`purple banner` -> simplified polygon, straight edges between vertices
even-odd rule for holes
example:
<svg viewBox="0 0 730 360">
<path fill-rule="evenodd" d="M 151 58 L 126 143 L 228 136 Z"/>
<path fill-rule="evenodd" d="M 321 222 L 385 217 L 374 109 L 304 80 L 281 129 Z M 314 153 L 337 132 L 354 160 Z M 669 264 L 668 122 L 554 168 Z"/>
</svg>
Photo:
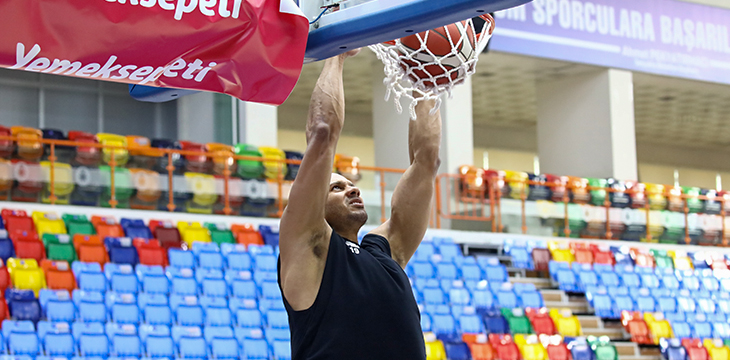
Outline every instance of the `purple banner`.
<svg viewBox="0 0 730 360">
<path fill-rule="evenodd" d="M 496 13 L 496 26 L 490 49 L 499 51 L 589 64 L 706 81 L 730 84 L 730 10 L 714 7 L 671 0 L 535 0 L 529 4 Z"/>
</svg>

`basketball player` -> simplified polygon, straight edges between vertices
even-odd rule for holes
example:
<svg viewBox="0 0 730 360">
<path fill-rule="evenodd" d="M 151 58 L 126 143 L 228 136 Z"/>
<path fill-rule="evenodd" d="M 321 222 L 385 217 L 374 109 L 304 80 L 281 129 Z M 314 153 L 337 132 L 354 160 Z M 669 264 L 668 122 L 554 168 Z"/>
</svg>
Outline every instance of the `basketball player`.
<svg viewBox="0 0 730 360">
<path fill-rule="evenodd" d="M 306 129 L 307 147 L 280 224 L 280 254 L 279 281 L 290 323 L 293 360 L 327 359 L 332 360 L 422 360 L 426 358 L 419 311 L 404 269 L 422 240 L 428 224 L 435 177 L 440 163 L 439 156 L 441 122 L 440 113 L 430 114 L 434 102 L 421 102 L 416 106 L 417 120 L 410 121 L 408 137 L 410 166 L 394 189 L 390 219 L 366 235 L 359 245 L 357 241 L 358 230 L 366 223 L 367 216 L 359 189 L 341 175 L 332 173 L 333 159 L 344 120 L 345 106 L 342 78 L 343 65 L 347 57 L 357 54 L 357 50 L 327 60 L 312 95 Z"/>
</svg>

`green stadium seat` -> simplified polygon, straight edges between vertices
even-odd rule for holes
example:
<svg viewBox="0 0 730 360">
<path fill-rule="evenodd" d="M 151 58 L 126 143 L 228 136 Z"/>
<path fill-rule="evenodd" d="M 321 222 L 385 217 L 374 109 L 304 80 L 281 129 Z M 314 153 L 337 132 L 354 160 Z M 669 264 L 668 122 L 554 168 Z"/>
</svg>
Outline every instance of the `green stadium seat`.
<svg viewBox="0 0 730 360">
<path fill-rule="evenodd" d="M 117 202 L 116 208 L 129 208 L 130 199 L 134 193 L 135 190 L 131 173 L 128 168 L 116 167 L 114 177 L 115 198 Z M 101 198 L 101 207 L 112 207 L 109 203 L 111 199 L 111 167 L 104 165 L 98 167 L 103 180 L 104 186 Z"/>
<path fill-rule="evenodd" d="M 92 235 L 97 234 L 94 227 L 85 215 L 63 214 L 62 218 L 66 225 L 69 235 L 73 238 L 74 235 L 79 234 L 88 235 Z"/>
<path fill-rule="evenodd" d="M 228 243 L 232 244 L 236 242 L 231 231 L 223 224 L 205 223 L 204 226 L 210 231 L 211 237 L 212 242 L 219 244 Z"/>
<path fill-rule="evenodd" d="M 66 234 L 43 234 L 42 240 L 46 249 L 46 255 L 48 259 L 66 261 L 70 263 L 76 260 L 77 258 L 71 236 Z"/>
<path fill-rule="evenodd" d="M 511 309 L 507 308 L 502 308 L 501 311 L 502 314 L 507 321 L 509 326 L 510 332 L 513 334 L 534 334 L 531 324 L 529 320 L 525 315 L 524 310 L 520 308 Z"/>
<path fill-rule="evenodd" d="M 237 174 L 244 179 L 259 179 L 263 177 L 265 171 L 265 167 L 261 161 L 251 160 L 237 160 Z M 259 158 L 263 157 L 258 148 L 254 146 L 245 144 L 239 144 L 234 147 L 234 154 L 241 156 L 255 157 Z"/>
</svg>

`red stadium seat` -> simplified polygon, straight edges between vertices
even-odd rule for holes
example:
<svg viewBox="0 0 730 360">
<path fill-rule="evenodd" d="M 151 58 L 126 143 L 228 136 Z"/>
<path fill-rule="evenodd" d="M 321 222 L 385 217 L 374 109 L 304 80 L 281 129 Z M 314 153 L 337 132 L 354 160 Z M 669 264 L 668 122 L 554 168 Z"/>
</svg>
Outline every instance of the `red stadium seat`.
<svg viewBox="0 0 730 360">
<path fill-rule="evenodd" d="M 54 261 L 45 259 L 40 264 L 45 274 L 46 280 L 46 284 L 49 289 L 60 290 L 68 290 L 70 294 L 77 287 L 76 284 L 75 277 L 68 262 L 64 261 Z"/>
<path fill-rule="evenodd" d="M 264 245 L 263 236 L 250 224 L 235 224 L 231 226 L 231 231 L 236 239 L 236 242 L 248 246 L 252 244 L 257 245 Z"/>
<path fill-rule="evenodd" d="M 110 217 L 96 216 L 92 216 L 91 221 L 95 228 L 98 236 L 102 240 L 107 237 L 125 237 L 124 231 L 120 224 L 118 224 L 114 218 Z"/>
<path fill-rule="evenodd" d="M 556 336 L 551 336 L 543 342 L 546 348 L 549 360 L 571 360 L 572 356 L 570 351 L 560 335 L 554 335 Z"/>
<path fill-rule="evenodd" d="M 73 240 L 73 241 L 79 261 L 88 262 L 94 262 L 98 263 L 103 267 L 105 263 L 109 261 L 108 254 L 103 242 L 98 235 L 89 235 L 75 234 Z"/>
<path fill-rule="evenodd" d="M 39 262 L 46 258 L 46 253 L 44 244 L 39 240 L 35 237 L 28 238 L 24 237 L 20 237 L 15 241 L 13 242 L 15 249 L 16 257 L 30 259 L 34 259 Z"/>
<path fill-rule="evenodd" d="M 553 319 L 549 315 L 547 308 L 536 309 L 530 308 L 525 308 L 525 314 L 529 319 L 535 333 L 539 335 L 545 334 L 546 335 L 553 335 L 557 334 L 557 330 L 554 323 Z"/>
<path fill-rule="evenodd" d="M 701 339 L 683 339 L 682 342 L 683 347 L 687 350 L 687 356 L 688 360 L 710 360 L 709 354 L 707 350 L 704 346 Z"/>
<path fill-rule="evenodd" d="M 590 247 L 593 253 L 594 263 L 599 264 L 615 265 L 615 259 L 611 251 L 609 246 L 593 244 L 591 244 Z"/>
<path fill-rule="evenodd" d="M 489 334 L 489 342 L 492 347 L 495 351 L 496 359 L 505 360 L 521 360 L 521 354 L 517 345 L 515 344 L 511 335 L 493 334 Z"/>
<path fill-rule="evenodd" d="M 186 171 L 206 174 L 210 174 L 211 164 L 205 154 L 189 154 L 184 156 L 185 160 L 185 167 Z M 203 153 L 207 152 L 204 144 L 188 141 L 178 141 L 183 151 L 193 151 Z"/>
<path fill-rule="evenodd" d="M 36 233 L 35 225 L 31 217 L 23 210 L 17 210 L 3 209 L 1 213 L 0 213 L 4 221 L 9 238 L 14 239 L 21 236 L 27 239 L 35 235 L 35 239 L 39 239 Z"/>
<path fill-rule="evenodd" d="M 167 266 L 168 264 L 166 249 L 162 248 L 159 241 L 155 239 L 147 239 L 137 238 L 133 240 L 133 245 L 137 250 L 140 264 L 147 265 L 154 265 Z"/>
<path fill-rule="evenodd" d="M 534 267 L 536 271 L 549 271 L 549 263 L 551 259 L 551 255 L 550 251 L 546 248 L 534 248 L 532 252 Z"/>
<path fill-rule="evenodd" d="M 149 226 L 154 238 L 156 238 L 164 249 L 173 248 L 180 248 L 184 246 L 178 228 L 170 221 L 151 220 Z"/>
<path fill-rule="evenodd" d="M 4 263 L 0 260 L 0 297 L 2 297 L 8 287 L 11 287 L 12 283 L 8 270 Z"/>
<path fill-rule="evenodd" d="M 94 166 L 100 165 L 101 157 L 101 148 L 90 146 L 77 146 L 75 156 L 73 161 L 73 165 Z M 98 144 L 98 140 L 94 134 L 81 131 L 68 131 L 68 140 L 81 143 Z"/>
<path fill-rule="evenodd" d="M 9 139 L 0 139 L 0 158 L 7 159 L 9 160 L 12 154 L 14 147 L 13 141 Z M 10 137 L 12 134 L 10 128 L 5 127 L 0 125 L 0 136 L 6 137 Z"/>
<path fill-rule="evenodd" d="M 654 344 L 650 336 L 650 332 L 648 327 L 641 314 L 642 313 L 636 312 L 622 311 L 621 317 L 621 321 L 625 329 L 631 335 L 631 341 L 640 344 L 654 345 Z"/>
</svg>

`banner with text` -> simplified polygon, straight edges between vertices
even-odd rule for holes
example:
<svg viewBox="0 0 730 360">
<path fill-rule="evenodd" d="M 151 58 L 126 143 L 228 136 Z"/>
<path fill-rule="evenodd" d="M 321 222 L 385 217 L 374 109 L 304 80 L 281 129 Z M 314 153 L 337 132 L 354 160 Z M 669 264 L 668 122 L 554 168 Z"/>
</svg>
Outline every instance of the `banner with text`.
<svg viewBox="0 0 730 360">
<path fill-rule="evenodd" d="M 490 46 L 493 50 L 534 56 L 699 80 L 730 84 L 730 10 L 672 0 L 535 0 L 529 4 L 499 12 L 495 15 L 497 26 Z"/>
</svg>

